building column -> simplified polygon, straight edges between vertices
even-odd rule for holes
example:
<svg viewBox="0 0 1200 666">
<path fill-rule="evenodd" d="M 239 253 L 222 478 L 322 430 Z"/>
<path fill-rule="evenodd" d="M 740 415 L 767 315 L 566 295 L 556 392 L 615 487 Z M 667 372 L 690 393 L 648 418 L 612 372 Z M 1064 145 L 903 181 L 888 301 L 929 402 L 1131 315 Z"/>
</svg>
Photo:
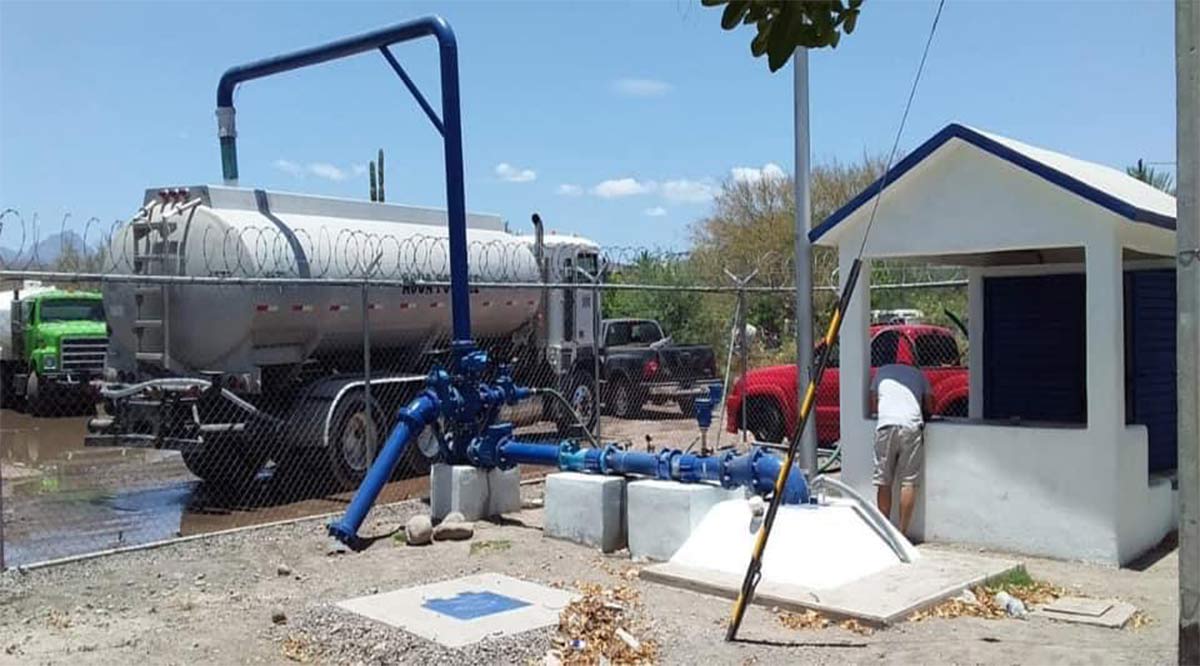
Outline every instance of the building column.
<svg viewBox="0 0 1200 666">
<path fill-rule="evenodd" d="M 984 332 L 985 328 L 984 311 L 984 280 L 982 268 L 969 268 L 968 273 L 968 318 L 967 325 L 969 336 L 969 352 L 967 361 L 969 378 L 969 418 L 981 420 L 984 416 Z"/>
<path fill-rule="evenodd" d="M 844 314 L 840 335 L 840 434 L 842 445 L 842 480 L 868 497 L 873 496 L 871 481 L 873 466 L 873 421 L 868 421 L 867 397 L 869 386 L 870 351 L 869 346 L 871 262 L 864 258 L 857 286 Z M 858 243 L 843 243 L 840 248 L 839 273 L 843 288 L 856 255 Z"/>
<path fill-rule="evenodd" d="M 1122 252 L 1115 234 L 1102 234 L 1085 245 L 1086 315 L 1086 355 L 1087 421 L 1089 430 L 1104 434 L 1103 442 L 1116 441 L 1124 427 L 1125 414 L 1124 337 L 1124 290 Z"/>
</svg>

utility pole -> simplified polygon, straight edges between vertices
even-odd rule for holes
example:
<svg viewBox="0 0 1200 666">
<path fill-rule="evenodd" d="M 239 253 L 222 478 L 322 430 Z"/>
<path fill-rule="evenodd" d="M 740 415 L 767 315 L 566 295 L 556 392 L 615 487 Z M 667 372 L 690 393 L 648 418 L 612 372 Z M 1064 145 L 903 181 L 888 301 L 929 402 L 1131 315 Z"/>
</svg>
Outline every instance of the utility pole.
<svg viewBox="0 0 1200 666">
<path fill-rule="evenodd" d="M 808 78 L 808 49 L 798 46 L 793 57 L 794 79 L 794 123 L 795 147 L 794 190 L 795 212 L 795 308 L 797 381 L 796 388 L 798 397 L 804 393 L 811 379 L 813 346 L 812 331 L 812 249 L 808 237 L 811 215 L 809 171 L 811 152 L 810 148 Z M 804 431 L 800 433 L 799 466 L 806 471 L 810 479 L 817 474 L 817 442 L 815 434 L 815 419 L 809 419 Z"/>
<path fill-rule="evenodd" d="M 1200 116 L 1200 5 L 1194 0 L 1176 0 L 1177 198 L 1176 234 L 1178 256 L 1177 273 L 1178 490 L 1179 510 L 1179 605 L 1178 664 L 1200 664 L 1200 393 L 1197 386 L 1200 373 Z"/>
</svg>

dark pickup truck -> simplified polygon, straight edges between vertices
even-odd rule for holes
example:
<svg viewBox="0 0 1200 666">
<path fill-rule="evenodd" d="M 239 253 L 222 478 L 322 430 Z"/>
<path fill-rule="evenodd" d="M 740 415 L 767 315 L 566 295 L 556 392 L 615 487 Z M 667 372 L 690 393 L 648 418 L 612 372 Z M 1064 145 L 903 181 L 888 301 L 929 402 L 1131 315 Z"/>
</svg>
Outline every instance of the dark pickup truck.
<svg viewBox="0 0 1200 666">
<path fill-rule="evenodd" d="M 710 384 L 718 382 L 714 350 L 708 345 L 676 345 L 665 335 L 658 321 L 646 319 L 611 319 L 602 321 L 601 377 L 604 389 L 604 403 L 608 411 L 621 418 L 635 418 L 646 402 L 661 404 L 674 400 L 685 416 L 693 416 L 695 397 L 706 393 Z"/>
</svg>

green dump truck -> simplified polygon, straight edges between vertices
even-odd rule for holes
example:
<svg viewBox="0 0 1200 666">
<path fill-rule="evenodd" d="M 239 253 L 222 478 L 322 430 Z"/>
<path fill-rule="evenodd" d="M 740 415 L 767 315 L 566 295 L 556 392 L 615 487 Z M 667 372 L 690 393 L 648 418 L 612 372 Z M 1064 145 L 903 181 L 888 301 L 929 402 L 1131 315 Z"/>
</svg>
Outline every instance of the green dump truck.
<svg viewBox="0 0 1200 666">
<path fill-rule="evenodd" d="M 24 404 L 32 415 L 66 415 L 70 409 L 77 409 L 91 397 L 91 380 L 100 378 L 103 371 L 108 341 L 102 297 L 98 292 L 64 290 L 27 282 L 20 289 L 12 291 L 12 299 L 0 299 L 0 400 L 6 408 Z"/>
</svg>

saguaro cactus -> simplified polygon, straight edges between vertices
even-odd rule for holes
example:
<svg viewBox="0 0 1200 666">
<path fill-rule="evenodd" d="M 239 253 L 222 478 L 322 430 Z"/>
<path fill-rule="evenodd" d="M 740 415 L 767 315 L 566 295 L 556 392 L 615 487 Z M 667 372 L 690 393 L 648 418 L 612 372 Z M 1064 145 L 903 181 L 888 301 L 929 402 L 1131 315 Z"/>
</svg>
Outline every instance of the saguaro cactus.
<svg viewBox="0 0 1200 666">
<path fill-rule="evenodd" d="M 378 197 L 377 201 L 381 202 L 385 202 L 384 175 L 384 153 L 382 149 L 378 149 L 377 165 L 378 179 Z"/>
<path fill-rule="evenodd" d="M 369 163 L 369 191 L 370 201 L 374 202 L 379 200 L 376 177 L 376 166 L 373 161 Z"/>
</svg>

